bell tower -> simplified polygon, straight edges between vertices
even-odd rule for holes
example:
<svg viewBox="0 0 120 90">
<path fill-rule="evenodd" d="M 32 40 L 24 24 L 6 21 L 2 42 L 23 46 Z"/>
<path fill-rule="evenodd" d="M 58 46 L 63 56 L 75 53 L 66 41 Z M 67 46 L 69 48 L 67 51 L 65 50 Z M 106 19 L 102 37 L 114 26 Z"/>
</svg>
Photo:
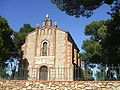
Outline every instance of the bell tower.
<svg viewBox="0 0 120 90">
<path fill-rule="evenodd" d="M 46 14 L 46 16 L 44 20 L 43 21 L 42 27 L 47 26 L 52 26 L 52 20 L 50 19 L 48 14 Z"/>
</svg>

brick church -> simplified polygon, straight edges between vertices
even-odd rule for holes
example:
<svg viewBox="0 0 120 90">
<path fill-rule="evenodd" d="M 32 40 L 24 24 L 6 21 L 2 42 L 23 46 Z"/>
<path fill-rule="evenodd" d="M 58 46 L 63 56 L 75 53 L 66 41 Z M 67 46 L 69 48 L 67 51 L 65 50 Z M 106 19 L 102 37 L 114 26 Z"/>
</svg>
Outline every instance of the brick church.
<svg viewBox="0 0 120 90">
<path fill-rule="evenodd" d="M 28 71 L 29 69 L 28 75 L 29 75 L 28 79 L 31 80 L 72 80 L 70 81 L 74 80 L 75 77 L 79 77 L 79 70 L 74 68 L 76 67 L 80 68 L 80 61 L 78 57 L 79 55 L 79 50 L 72 37 L 68 31 L 66 31 L 62 30 L 57 27 L 57 23 L 55 22 L 53 26 L 52 24 L 52 20 L 46 14 L 46 16 L 42 23 L 42 26 L 36 25 L 36 26 L 35 30 L 27 35 L 25 41 L 24 45 L 22 46 L 23 58 L 27 60 L 29 65 L 28 66 Z"/>
</svg>

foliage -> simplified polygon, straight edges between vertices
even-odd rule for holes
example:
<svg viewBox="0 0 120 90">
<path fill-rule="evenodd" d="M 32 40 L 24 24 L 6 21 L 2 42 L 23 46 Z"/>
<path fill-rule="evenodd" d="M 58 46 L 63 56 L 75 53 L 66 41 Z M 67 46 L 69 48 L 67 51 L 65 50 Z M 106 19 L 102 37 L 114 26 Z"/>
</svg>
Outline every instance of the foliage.
<svg viewBox="0 0 120 90">
<path fill-rule="evenodd" d="M 0 63 L 4 63 L 2 62 L 6 60 L 6 59 L 10 58 L 11 53 L 14 51 L 15 51 L 15 47 L 13 41 L 11 37 L 13 33 L 13 31 L 9 26 L 7 20 L 3 17 L 0 16 Z"/>
<path fill-rule="evenodd" d="M 23 27 L 20 28 L 19 32 L 14 32 L 14 37 L 15 35 L 14 42 L 18 50 L 19 49 L 20 50 L 22 45 L 24 44 L 26 35 L 30 32 L 34 30 L 33 26 L 32 28 L 30 24 L 24 24 Z"/>
<path fill-rule="evenodd" d="M 51 2 L 57 6 L 61 11 L 65 11 L 68 15 L 77 17 L 77 18 L 81 16 L 85 17 L 89 17 L 93 14 L 94 10 L 95 10 L 104 4 L 111 5 L 111 13 L 107 13 L 111 15 L 111 19 L 107 21 L 93 22 L 90 24 L 86 26 L 85 31 L 85 35 L 90 36 L 90 39 L 88 40 L 84 40 L 83 43 L 82 49 L 86 51 L 81 54 L 82 58 L 82 60 L 88 60 L 96 63 L 100 62 L 106 64 L 112 64 L 116 65 L 120 62 L 119 57 L 120 59 L 120 37 L 119 39 L 120 33 L 120 0 L 51 0 Z"/>
<path fill-rule="evenodd" d="M 95 21 L 85 26 L 85 32 L 84 32 L 86 36 L 91 36 L 91 40 L 92 39 L 96 41 L 98 41 L 104 38 L 106 34 L 105 32 L 107 31 L 106 26 L 105 27 L 106 21 L 104 20 L 103 20 L 99 21 L 100 22 Z"/>
<path fill-rule="evenodd" d="M 90 62 L 93 61 L 95 63 L 99 61 L 101 63 L 110 65 L 113 64 L 114 66 L 119 64 L 120 62 L 119 57 L 120 59 L 120 37 L 119 39 L 120 33 L 120 1 L 115 3 L 111 10 L 111 13 L 108 13 L 111 15 L 111 19 L 110 19 L 107 21 L 93 22 L 85 27 L 85 35 L 90 36 L 90 39 L 83 42 L 83 46 L 82 47 L 84 51 L 85 49 L 85 51 L 82 56 L 84 56 L 83 60 L 87 60 L 86 59 L 90 61 Z M 97 46 L 96 48 L 95 44 L 96 42 Z"/>
<path fill-rule="evenodd" d="M 112 7 L 111 13 L 109 13 L 111 16 L 111 21 L 110 19 L 107 23 L 107 32 L 106 36 L 101 43 L 102 47 L 102 57 L 103 57 L 105 58 L 101 58 L 106 62 L 104 63 L 111 64 L 115 65 L 120 64 L 120 36 L 119 38 L 120 34 L 120 1 L 116 3 L 114 7 Z"/>
<path fill-rule="evenodd" d="M 87 67 L 83 70 L 83 74 L 84 80 L 93 80 L 92 73 L 92 71 L 88 68 Z"/>
<path fill-rule="evenodd" d="M 24 24 L 23 27 L 21 27 L 19 32 L 14 32 L 14 36 L 13 34 L 13 30 L 9 27 L 7 20 L 3 17 L 0 16 L 0 66 L 3 68 L 0 68 L 0 79 L 6 78 L 10 78 L 8 74 L 7 76 L 5 69 L 6 69 L 5 61 L 9 59 L 11 59 L 11 57 L 13 54 L 15 52 L 20 50 L 22 45 L 24 44 L 26 35 L 30 32 L 34 30 L 34 28 L 33 28 L 28 24 Z M 12 76 L 10 77 L 13 78 L 16 72 L 13 72 Z M 14 37 L 14 43 L 13 41 L 12 37 L 13 39 Z M 12 63 L 13 64 L 8 64 L 10 65 L 14 64 Z"/>
<path fill-rule="evenodd" d="M 100 72 L 99 70 L 96 74 L 97 80 L 105 80 L 106 78 L 106 72 L 102 70 Z"/>
<path fill-rule="evenodd" d="M 77 17 L 77 18 L 81 16 L 86 17 L 90 17 L 93 13 L 94 9 L 95 10 L 104 4 L 110 5 L 114 3 L 114 1 L 118 1 L 116 0 L 51 0 L 51 2 L 57 6 L 61 11 L 65 11 L 66 13 L 67 14 L 71 16 L 73 16 Z"/>
<path fill-rule="evenodd" d="M 99 52 L 97 50 L 97 44 L 100 44 L 95 41 L 91 40 L 85 40 L 84 39 L 83 44 L 82 48 L 86 51 L 84 52 L 83 53 L 84 57 L 82 58 L 85 60 L 89 60 L 91 62 L 95 62 L 98 57 L 99 60 Z M 94 57 L 95 59 L 95 60 L 93 59 Z M 96 57 L 97 58 L 95 58 L 95 57 Z"/>
<path fill-rule="evenodd" d="M 1 67 L 0 68 L 0 80 L 6 78 L 5 68 Z"/>
<path fill-rule="evenodd" d="M 106 28 L 105 23 L 106 25 L 106 21 L 102 20 L 100 21 L 95 21 L 87 25 L 86 24 L 85 31 L 85 35 L 90 36 L 90 39 L 84 40 L 83 42 L 82 49 L 85 51 L 81 54 L 82 60 L 86 61 L 87 59 L 89 62 L 96 63 L 100 63 L 101 61 L 101 40 L 104 39 L 104 38 L 106 34 L 107 29 Z"/>
</svg>

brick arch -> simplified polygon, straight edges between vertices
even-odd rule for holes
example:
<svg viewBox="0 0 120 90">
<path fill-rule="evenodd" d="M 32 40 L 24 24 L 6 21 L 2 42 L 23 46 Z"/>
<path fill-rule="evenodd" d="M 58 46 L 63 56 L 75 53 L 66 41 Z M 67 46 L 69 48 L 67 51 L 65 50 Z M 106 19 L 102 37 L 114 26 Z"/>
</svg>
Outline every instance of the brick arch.
<svg viewBox="0 0 120 90">
<path fill-rule="evenodd" d="M 48 45 L 49 48 L 50 44 L 48 40 L 47 39 L 43 39 L 45 40 L 42 40 L 41 45 L 42 48 L 44 46 L 42 46 L 45 41 L 46 43 L 47 41 Z"/>
</svg>

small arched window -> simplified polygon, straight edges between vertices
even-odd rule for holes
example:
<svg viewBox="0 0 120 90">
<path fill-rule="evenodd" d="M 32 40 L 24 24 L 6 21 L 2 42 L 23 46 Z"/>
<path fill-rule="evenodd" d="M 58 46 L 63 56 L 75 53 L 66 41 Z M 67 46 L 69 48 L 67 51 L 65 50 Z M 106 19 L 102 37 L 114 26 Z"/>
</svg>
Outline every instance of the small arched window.
<svg viewBox="0 0 120 90">
<path fill-rule="evenodd" d="M 46 26 L 48 26 L 48 20 L 44 21 L 46 22 Z"/>
<path fill-rule="evenodd" d="M 47 56 L 47 42 L 44 42 L 43 45 L 42 56 Z"/>
</svg>

